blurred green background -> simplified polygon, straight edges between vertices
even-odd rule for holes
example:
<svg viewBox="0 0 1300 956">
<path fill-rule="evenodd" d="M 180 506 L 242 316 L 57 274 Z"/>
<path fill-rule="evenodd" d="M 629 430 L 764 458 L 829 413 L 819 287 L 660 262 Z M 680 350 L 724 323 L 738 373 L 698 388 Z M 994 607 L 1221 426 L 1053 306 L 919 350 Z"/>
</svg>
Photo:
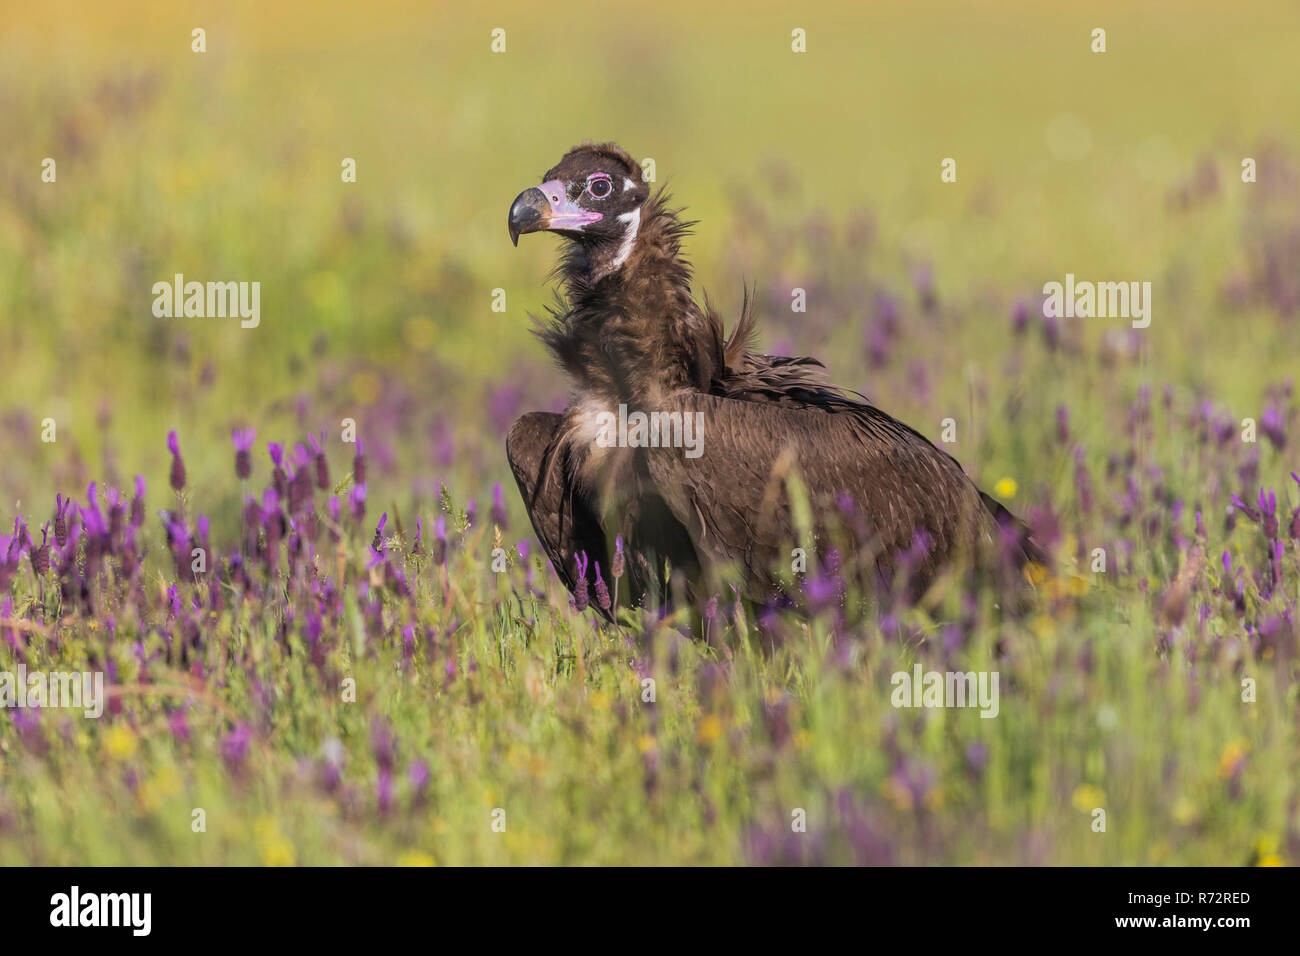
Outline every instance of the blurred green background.
<svg viewBox="0 0 1300 956">
<path fill-rule="evenodd" d="M 888 390 L 888 371 L 870 379 L 858 360 L 863 319 L 851 296 L 809 302 L 824 337 L 801 335 L 801 318 L 767 307 L 765 344 L 822 352 L 837 377 L 934 434 L 945 407 L 965 395 L 968 368 L 992 365 L 1012 301 L 1064 276 L 1153 280 L 1156 312 L 1148 337 L 1153 376 L 1213 386 L 1231 400 L 1257 401 L 1258 368 L 1295 353 L 1295 330 L 1246 313 L 1218 322 L 1210 309 L 1226 279 L 1251 266 L 1241 233 L 1250 188 L 1237 181 L 1240 157 L 1295 149 L 1300 87 L 1293 79 L 1299 4 L 1101 3 L 1084 10 L 1006 1 L 953 4 L 496 4 L 158 3 L 4 5 L 0 38 L 0 347 L 7 358 L 0 396 L 10 454 L 3 461 L 4 508 L 94 476 L 111 447 L 124 470 L 166 475 L 165 432 L 177 427 L 197 486 L 226 487 L 231 426 L 256 424 L 260 439 L 323 427 L 327 416 L 380 419 L 386 395 L 395 423 L 369 422 L 401 454 L 428 461 L 433 434 L 451 427 L 466 452 L 437 470 L 440 481 L 464 465 L 504 471 L 491 389 L 513 384 L 504 412 L 560 403 L 564 387 L 528 334 L 527 313 L 550 300 L 544 280 L 556 252 L 549 238 L 512 248 L 503 227 L 507 203 L 577 141 L 613 139 L 646 158 L 701 225 L 689 248 L 702 287 L 731 315 L 748 280 L 780 304 L 819 250 L 806 226 L 830 228 L 833 246 L 865 216 L 874 237 L 869 249 L 836 261 L 847 285 L 864 276 L 907 292 L 910 271 L 929 265 L 941 299 L 963 301 L 976 315 L 956 332 L 915 343 L 939 390 L 932 407 Z M 260 280 L 263 323 L 250 331 L 229 320 L 153 318 L 151 285 L 180 271 L 195 280 Z M 1221 201 L 1173 214 L 1170 197 L 1208 159 L 1220 167 Z M 1055 405 L 1072 384 L 1054 375 L 1032 399 Z M 781 252 L 779 272 L 749 253 L 761 240 Z M 57 420 L 57 445 L 36 441 L 44 417 Z M 940 184 L 939 161 L 957 159 L 958 182 Z M 1090 52 L 1091 28 L 1108 30 L 1108 53 Z M 358 183 L 340 182 L 341 158 L 357 159 Z M 41 159 L 57 159 L 58 183 L 41 183 Z M 317 401 L 307 421 L 294 422 L 295 398 Z M 507 30 L 507 53 L 490 53 L 490 31 Z M 808 53 L 790 52 L 793 28 L 807 30 Z M 190 52 L 193 27 L 207 30 L 207 53 Z M 492 289 L 507 289 L 507 312 L 491 312 Z M 741 215 L 748 204 L 768 212 L 760 227 Z M 1094 319 L 1079 334 L 1099 337 L 1107 324 Z"/>
</svg>

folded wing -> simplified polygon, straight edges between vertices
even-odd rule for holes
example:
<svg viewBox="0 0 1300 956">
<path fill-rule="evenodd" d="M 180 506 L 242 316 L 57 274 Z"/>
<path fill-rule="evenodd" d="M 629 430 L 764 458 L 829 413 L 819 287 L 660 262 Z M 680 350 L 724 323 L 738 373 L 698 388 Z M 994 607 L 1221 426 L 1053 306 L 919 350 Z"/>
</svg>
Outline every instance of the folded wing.
<svg viewBox="0 0 1300 956">
<path fill-rule="evenodd" d="M 699 552 L 711 562 L 742 567 L 753 599 L 764 600 L 774 561 L 788 562 L 791 547 L 804 547 L 810 558 L 826 543 L 824 532 L 832 522 L 854 532 L 855 543 L 876 555 L 876 567 L 886 578 L 892 575 L 898 553 L 919 547 L 923 556 L 911 572 L 924 578 L 945 562 L 991 542 L 994 525 L 979 492 L 955 460 L 913 430 L 870 405 L 845 402 L 835 410 L 736 400 L 686 391 L 672 396 L 661 410 L 691 416 L 701 429 L 698 458 L 687 457 L 682 448 L 664 447 L 644 449 L 649 478 L 678 521 L 688 528 Z M 798 540 L 785 478 L 796 472 L 814 509 L 816 541 Z"/>
</svg>

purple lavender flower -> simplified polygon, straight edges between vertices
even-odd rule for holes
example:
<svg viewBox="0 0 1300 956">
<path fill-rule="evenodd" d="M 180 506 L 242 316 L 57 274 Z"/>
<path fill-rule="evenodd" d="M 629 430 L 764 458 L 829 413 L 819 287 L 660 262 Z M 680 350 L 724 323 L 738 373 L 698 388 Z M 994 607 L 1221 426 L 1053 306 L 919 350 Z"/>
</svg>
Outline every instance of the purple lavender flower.
<svg viewBox="0 0 1300 956">
<path fill-rule="evenodd" d="M 599 562 L 596 562 L 595 566 L 596 574 L 596 580 L 595 585 L 597 606 L 608 612 L 611 606 L 609 591 L 602 577 Z"/>
<path fill-rule="evenodd" d="M 574 595 L 574 606 L 577 611 L 581 612 L 588 606 L 589 600 L 586 576 L 589 560 L 585 552 L 574 556 L 575 564 L 577 568 L 578 574 Z"/>
<path fill-rule="evenodd" d="M 1259 429 L 1262 434 L 1269 439 L 1278 451 L 1284 450 L 1286 443 L 1285 415 L 1276 403 L 1271 403 L 1264 409 L 1259 422 Z"/>
<path fill-rule="evenodd" d="M 71 498 L 66 499 L 60 494 L 56 494 L 56 511 L 54 522 L 55 541 L 58 548 L 62 549 L 66 545 L 68 534 L 67 515 L 72 506 Z"/>
<path fill-rule="evenodd" d="M 331 496 L 327 504 L 327 508 L 331 518 L 332 525 L 330 529 L 331 539 L 337 541 L 340 537 L 338 527 L 340 523 L 341 505 L 338 496 Z"/>
<path fill-rule="evenodd" d="M 40 546 L 31 548 L 29 552 L 34 571 L 39 577 L 43 577 L 48 573 L 50 565 L 48 534 L 50 525 L 48 521 L 42 528 L 42 540 Z"/>
<path fill-rule="evenodd" d="M 252 554 L 257 548 L 259 534 L 258 530 L 262 522 L 262 513 L 257 501 L 252 495 L 246 497 L 243 513 L 243 521 L 245 538 L 244 549 L 244 554 Z"/>
<path fill-rule="evenodd" d="M 502 485 L 498 482 L 493 485 L 493 502 L 490 513 L 490 520 L 504 531 L 508 528 L 507 514 L 503 499 Z"/>
<path fill-rule="evenodd" d="M 301 515 L 310 508 L 312 495 L 312 481 L 310 473 L 307 469 L 308 459 L 295 467 L 295 470 L 288 483 L 289 512 L 293 515 Z M 295 448 L 302 450 L 305 457 L 305 449 L 300 445 Z"/>
<path fill-rule="evenodd" d="M 1290 523 L 1289 530 L 1290 536 L 1294 539 L 1300 540 L 1300 505 L 1298 505 L 1294 512 Z M 1300 475 L 1292 471 L 1291 476 L 1300 486 Z"/>
<path fill-rule="evenodd" d="M 760 712 L 764 726 L 774 748 L 781 749 L 792 738 L 792 730 L 790 720 L 791 698 L 783 693 L 776 701 L 770 703 L 765 700 L 760 703 Z"/>
<path fill-rule="evenodd" d="M 189 577 L 189 555 L 190 535 L 189 530 L 183 518 L 178 515 L 164 511 L 159 513 L 166 526 L 168 534 L 168 541 L 173 553 L 178 578 L 183 579 Z"/>
<path fill-rule="evenodd" d="M 338 789 L 346 762 L 346 753 L 342 744 L 337 738 L 332 738 L 323 743 L 323 759 L 320 770 L 321 784 L 326 793 L 333 793 Z"/>
<path fill-rule="evenodd" d="M 805 576 L 803 586 L 804 591 L 807 596 L 810 607 L 816 614 L 836 605 L 840 598 L 842 586 L 836 577 L 819 571 Z"/>
<path fill-rule="evenodd" d="M 184 709 L 177 709 L 168 716 L 168 722 L 169 728 L 174 738 L 179 742 L 183 744 L 188 742 L 190 738 L 190 732 Z"/>
<path fill-rule="evenodd" d="M 321 447 L 315 435 L 310 435 L 308 439 L 313 453 L 316 485 L 319 490 L 328 490 L 330 486 L 328 463 Z"/>
<path fill-rule="evenodd" d="M 881 291 L 876 294 L 875 301 L 878 321 L 881 327 L 888 336 L 892 338 L 899 328 L 900 322 L 900 309 L 897 301 L 887 292 Z"/>
<path fill-rule="evenodd" d="M 422 806 L 425 801 L 428 787 L 431 781 L 431 770 L 425 761 L 416 759 L 407 771 L 412 794 L 412 801 L 417 807 Z"/>
<path fill-rule="evenodd" d="M 287 497 L 287 475 L 283 466 L 284 455 L 282 443 L 268 442 L 268 452 L 273 462 L 272 483 L 273 488 L 281 497 Z"/>
<path fill-rule="evenodd" d="M 169 450 L 173 457 L 170 475 L 170 484 L 174 491 L 178 492 L 183 491 L 186 481 L 186 474 L 184 464 L 181 456 L 177 434 L 174 430 L 168 432 L 167 443 Z"/>
<path fill-rule="evenodd" d="M 251 428 L 245 429 L 233 429 L 232 434 L 232 439 L 235 449 L 235 469 L 237 477 L 242 480 L 247 480 L 251 474 L 251 461 L 250 450 L 255 440 L 255 430 Z"/>
<path fill-rule="evenodd" d="M 493 389 L 489 396 L 488 409 L 490 419 L 496 431 L 504 433 L 508 429 L 520 410 L 523 397 L 523 391 L 517 384 L 506 384 Z"/>
<path fill-rule="evenodd" d="M 135 494 L 132 500 L 130 515 L 130 527 L 137 529 L 141 526 L 144 518 L 144 500 L 146 488 L 145 478 L 138 474 L 135 478 Z"/>
<path fill-rule="evenodd" d="M 976 740 L 967 746 L 966 753 L 966 762 L 969 772 L 976 777 L 981 776 L 988 760 L 989 750 L 985 742 Z"/>
<path fill-rule="evenodd" d="M 366 463 L 363 442 L 359 437 L 356 442 L 356 447 L 355 456 L 353 462 L 353 480 L 356 485 L 364 485 L 366 481 Z"/>
<path fill-rule="evenodd" d="M 284 536 L 287 530 L 287 523 L 280 507 L 280 497 L 274 488 L 268 488 L 264 490 L 262 508 L 259 516 L 260 522 L 266 533 L 268 554 L 269 561 L 279 542 Z"/>
<path fill-rule="evenodd" d="M 1060 319 L 1054 315 L 1045 315 L 1043 327 L 1044 342 L 1049 351 L 1054 352 L 1060 347 L 1061 334 Z"/>
<path fill-rule="evenodd" d="M 381 770 L 391 771 L 395 762 L 394 746 L 391 732 L 386 724 L 380 720 L 374 720 L 370 728 L 370 745 L 377 764 Z"/>
<path fill-rule="evenodd" d="M 108 515 L 109 537 L 114 540 L 118 540 L 122 532 L 124 511 L 121 501 L 121 493 L 117 488 L 111 487 L 107 490 L 106 497 L 108 508 Z"/>
<path fill-rule="evenodd" d="M 37 708 L 13 708 L 12 713 L 12 720 L 19 733 L 25 747 L 31 752 L 39 756 L 43 756 L 47 749 L 47 744 L 41 731 L 40 712 Z"/>
<path fill-rule="evenodd" d="M 1258 497 L 1258 507 L 1246 504 L 1235 494 L 1231 496 L 1234 504 L 1250 521 L 1262 525 L 1266 537 L 1271 541 L 1276 539 L 1279 528 L 1276 513 L 1277 502 L 1275 493 L 1271 490 L 1266 495 L 1264 490 L 1261 486 Z"/>
<path fill-rule="evenodd" d="M 1030 313 L 1027 302 L 1023 299 L 1018 299 L 1013 306 L 1011 316 L 1012 325 L 1014 334 L 1018 336 L 1023 335 L 1028 326 Z"/>
<path fill-rule="evenodd" d="M 440 565 L 445 564 L 447 553 L 447 543 L 446 520 L 444 515 L 439 514 L 434 523 L 435 547 L 433 553 L 433 561 Z"/>
<path fill-rule="evenodd" d="M 241 724 L 226 735 L 221 744 L 221 755 L 229 771 L 233 774 L 238 774 L 242 772 L 249 751 L 252 738 L 252 729 L 246 724 Z"/>
<path fill-rule="evenodd" d="M 616 580 L 622 577 L 625 571 L 625 557 L 621 535 L 617 535 L 615 552 L 612 561 L 611 574 Z"/>
<path fill-rule="evenodd" d="M 1279 523 L 1277 517 L 1277 502 L 1275 492 L 1270 488 L 1266 499 L 1262 487 L 1259 494 L 1259 501 L 1263 519 L 1262 523 L 1265 536 L 1271 541 L 1276 541 L 1279 530 Z"/>
</svg>

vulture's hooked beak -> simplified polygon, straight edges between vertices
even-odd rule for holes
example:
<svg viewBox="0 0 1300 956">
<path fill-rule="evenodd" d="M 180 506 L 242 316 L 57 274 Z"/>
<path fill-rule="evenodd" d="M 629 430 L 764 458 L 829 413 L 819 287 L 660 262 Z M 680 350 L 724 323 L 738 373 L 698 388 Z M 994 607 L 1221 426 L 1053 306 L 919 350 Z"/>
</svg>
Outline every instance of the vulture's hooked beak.
<svg viewBox="0 0 1300 956">
<path fill-rule="evenodd" d="M 517 246 L 519 235 L 543 230 L 560 231 L 581 231 L 583 226 L 603 219 L 602 214 L 583 209 L 568 199 L 566 186 L 561 180 L 552 180 L 538 186 L 525 190 L 512 203 L 509 214 L 508 227 L 512 242 Z"/>
</svg>

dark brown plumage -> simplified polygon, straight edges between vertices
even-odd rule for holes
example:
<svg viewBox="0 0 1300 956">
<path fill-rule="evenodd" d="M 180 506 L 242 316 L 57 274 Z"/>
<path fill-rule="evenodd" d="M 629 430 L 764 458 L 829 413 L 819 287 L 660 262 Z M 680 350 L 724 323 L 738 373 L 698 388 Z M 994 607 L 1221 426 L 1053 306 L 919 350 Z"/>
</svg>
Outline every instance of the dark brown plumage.
<svg viewBox="0 0 1300 956">
<path fill-rule="evenodd" d="M 755 320 L 749 296 L 729 339 L 719 315 L 691 295 L 691 268 L 680 252 L 681 239 L 693 224 L 679 219 L 661 191 L 651 198 L 638 165 L 619 147 L 609 144 L 574 148 L 510 209 L 511 236 L 548 229 L 567 239 L 557 274 L 564 292 L 537 334 L 575 385 L 564 414 L 528 413 L 512 426 L 506 450 L 537 536 L 571 592 L 578 586 L 577 555 L 585 553 L 590 591 L 599 565 L 607 580 L 615 535 L 626 541 L 631 602 L 703 601 L 720 590 L 728 569 L 736 573 L 747 597 L 762 604 L 780 595 L 801 604 L 789 573 L 792 548 L 804 548 L 809 572 L 846 541 L 879 581 L 891 585 L 905 563 L 912 596 L 920 596 L 944 567 L 985 559 L 1004 539 L 1019 537 L 1020 550 L 1033 549 L 1018 522 L 970 481 L 956 461 L 913 430 L 854 394 L 826 383 L 815 359 L 773 357 L 749 351 Z M 597 439 L 621 404 L 630 412 L 680 413 L 702 423 L 699 457 L 688 457 L 682 447 L 608 447 Z M 797 475 L 811 505 L 811 540 L 800 540 L 787 482 Z"/>
</svg>

